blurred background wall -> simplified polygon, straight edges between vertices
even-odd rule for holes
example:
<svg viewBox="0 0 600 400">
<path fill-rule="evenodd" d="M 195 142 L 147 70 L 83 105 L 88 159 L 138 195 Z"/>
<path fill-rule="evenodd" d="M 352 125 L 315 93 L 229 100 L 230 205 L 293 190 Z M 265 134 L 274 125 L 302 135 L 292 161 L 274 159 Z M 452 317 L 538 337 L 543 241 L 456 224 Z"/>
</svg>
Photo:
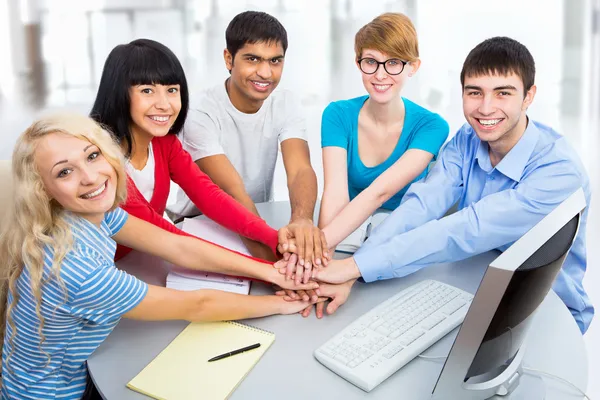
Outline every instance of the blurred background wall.
<svg viewBox="0 0 600 400">
<path fill-rule="evenodd" d="M 505 0 L 498 2 L 473 0 L 196 0 L 0 0 L 0 117 L 2 121 L 0 159 L 9 159 L 16 136 L 40 113 L 59 108 L 75 109 L 87 114 L 93 101 L 105 58 L 115 45 L 143 37 L 160 41 L 171 48 L 184 65 L 190 85 L 192 102 L 196 93 L 203 88 L 222 83 L 227 76 L 222 57 L 225 27 L 235 14 L 250 9 L 265 11 L 277 17 L 288 30 L 289 45 L 281 87 L 293 90 L 301 97 L 308 123 L 312 160 L 322 188 L 322 170 L 320 146 L 320 115 L 329 101 L 365 94 L 354 62 L 353 41 L 357 29 L 384 11 L 400 11 L 411 17 L 419 33 L 422 67 L 405 89 L 403 95 L 442 115 L 451 125 L 451 136 L 463 123 L 459 74 L 464 59 L 471 48 L 488 37 L 499 35 L 511 36 L 528 46 L 536 61 L 538 93 L 528 115 L 554 127 L 566 136 L 582 157 L 595 189 L 600 185 L 598 174 L 600 95 L 600 0 Z M 594 244 L 600 237 L 600 218 L 592 204 L 589 227 L 589 267 L 585 282 L 593 301 L 598 305 L 600 300 L 600 254 Z M 284 171 L 280 164 L 276 172 L 275 195 L 278 200 L 287 198 Z M 599 323 L 595 321 L 586 337 L 590 350 L 599 349 Z M 590 356 L 590 377 L 600 374 L 600 362 Z M 598 384 L 591 380 L 590 394 L 600 395 Z"/>
</svg>

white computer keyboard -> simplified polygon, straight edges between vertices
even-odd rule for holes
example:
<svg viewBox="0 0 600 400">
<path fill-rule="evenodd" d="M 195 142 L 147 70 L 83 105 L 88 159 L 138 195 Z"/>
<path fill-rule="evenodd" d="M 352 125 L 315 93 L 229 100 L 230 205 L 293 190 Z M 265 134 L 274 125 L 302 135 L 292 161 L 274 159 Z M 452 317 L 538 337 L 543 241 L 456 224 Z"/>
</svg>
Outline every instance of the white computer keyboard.
<svg viewBox="0 0 600 400">
<path fill-rule="evenodd" d="M 474 296 L 452 286 L 433 280 L 427 280 L 414 285 L 400 292 L 361 316 L 314 352 L 316 359 L 337 374 L 362 389 L 368 392 L 456 327 L 462 323 Z"/>
</svg>

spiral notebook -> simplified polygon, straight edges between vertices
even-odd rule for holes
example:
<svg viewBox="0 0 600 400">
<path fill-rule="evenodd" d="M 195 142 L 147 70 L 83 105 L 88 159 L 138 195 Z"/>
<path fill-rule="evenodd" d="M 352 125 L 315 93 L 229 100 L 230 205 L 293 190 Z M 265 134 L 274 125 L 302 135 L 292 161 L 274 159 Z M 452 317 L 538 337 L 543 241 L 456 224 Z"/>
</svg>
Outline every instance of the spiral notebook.
<svg viewBox="0 0 600 400">
<path fill-rule="evenodd" d="M 229 276 L 217 273 L 186 269 L 178 266 L 174 266 L 167 276 L 166 283 L 166 287 L 181 290 L 215 289 L 240 294 L 249 294 L 251 283 L 249 279 Z M 247 249 L 238 235 L 233 232 L 226 229 L 204 216 L 200 216 L 192 219 L 185 218 L 181 229 L 185 232 L 217 244 L 245 255 L 250 255 Z"/>
<path fill-rule="evenodd" d="M 193 399 L 222 400 L 228 398 L 231 394 L 276 339 L 274 333 L 240 323 L 227 321 L 223 322 L 191 323 L 152 361 L 136 376 L 128 383 L 126 387 L 155 399 L 163 400 L 186 400 Z M 259 342 L 259 348 L 209 363 L 209 358 Z"/>
</svg>

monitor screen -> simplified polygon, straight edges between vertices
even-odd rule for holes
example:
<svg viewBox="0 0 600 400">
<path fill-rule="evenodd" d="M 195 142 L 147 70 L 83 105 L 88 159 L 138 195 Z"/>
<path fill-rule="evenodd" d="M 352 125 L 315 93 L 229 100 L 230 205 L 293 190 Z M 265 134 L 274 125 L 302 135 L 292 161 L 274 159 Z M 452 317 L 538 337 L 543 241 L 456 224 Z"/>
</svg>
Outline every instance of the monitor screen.
<svg viewBox="0 0 600 400">
<path fill-rule="evenodd" d="M 481 375 L 486 377 L 498 375 L 512 361 L 522 344 L 535 311 L 547 295 L 561 266 L 578 228 L 579 214 L 570 221 L 515 271 L 488 328 L 464 380 Z"/>
</svg>

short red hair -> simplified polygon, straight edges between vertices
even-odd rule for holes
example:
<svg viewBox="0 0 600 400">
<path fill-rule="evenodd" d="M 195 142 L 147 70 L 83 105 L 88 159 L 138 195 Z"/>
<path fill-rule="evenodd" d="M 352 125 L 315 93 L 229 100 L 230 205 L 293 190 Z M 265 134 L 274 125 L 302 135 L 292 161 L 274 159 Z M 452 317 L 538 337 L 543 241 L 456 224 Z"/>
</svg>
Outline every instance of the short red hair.
<svg viewBox="0 0 600 400">
<path fill-rule="evenodd" d="M 389 56 L 410 62 L 414 62 L 419 58 L 418 41 L 415 27 L 411 21 L 406 15 L 399 13 L 386 13 L 379 16 L 361 28 L 355 36 L 355 50 L 357 59 L 361 58 L 364 49 L 373 49 L 389 55 Z"/>
</svg>

